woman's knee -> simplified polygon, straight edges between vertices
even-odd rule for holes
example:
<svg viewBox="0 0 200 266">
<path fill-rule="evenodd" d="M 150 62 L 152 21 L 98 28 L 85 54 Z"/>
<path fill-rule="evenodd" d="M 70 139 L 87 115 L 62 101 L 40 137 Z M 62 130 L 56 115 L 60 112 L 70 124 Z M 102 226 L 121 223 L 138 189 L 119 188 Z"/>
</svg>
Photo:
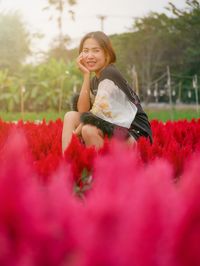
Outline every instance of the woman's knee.
<svg viewBox="0 0 200 266">
<path fill-rule="evenodd" d="M 64 116 L 64 120 L 65 124 L 66 122 L 75 121 L 79 121 L 80 119 L 80 113 L 75 111 L 71 111 L 67 112 Z"/>
<path fill-rule="evenodd" d="M 85 140 L 87 139 L 98 135 L 98 129 L 94 126 L 86 124 L 87 125 L 83 125 L 81 132 L 81 134 L 84 140 Z"/>
</svg>

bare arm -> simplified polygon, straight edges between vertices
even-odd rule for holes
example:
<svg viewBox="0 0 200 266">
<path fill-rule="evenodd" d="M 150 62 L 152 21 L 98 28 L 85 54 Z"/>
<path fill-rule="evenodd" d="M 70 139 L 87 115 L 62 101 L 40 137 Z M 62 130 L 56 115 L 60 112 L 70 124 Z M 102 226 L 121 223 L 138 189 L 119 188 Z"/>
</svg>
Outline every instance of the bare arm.
<svg viewBox="0 0 200 266">
<path fill-rule="evenodd" d="M 83 65 L 82 60 L 82 55 L 81 53 L 77 59 L 77 64 L 79 69 L 80 69 L 83 74 L 83 82 L 80 93 L 79 98 L 77 104 L 77 108 L 79 112 L 85 112 L 89 111 L 90 107 L 90 73 L 88 69 Z"/>
</svg>

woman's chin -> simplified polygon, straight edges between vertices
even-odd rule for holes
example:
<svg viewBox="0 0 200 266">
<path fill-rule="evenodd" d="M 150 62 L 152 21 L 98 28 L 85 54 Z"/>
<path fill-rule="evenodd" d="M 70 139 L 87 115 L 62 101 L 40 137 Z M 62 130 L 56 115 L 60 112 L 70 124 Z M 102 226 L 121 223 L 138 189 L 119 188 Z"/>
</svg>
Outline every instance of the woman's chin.
<svg viewBox="0 0 200 266">
<path fill-rule="evenodd" d="M 98 69 L 94 67 L 90 67 L 87 69 L 91 72 L 97 72 L 98 70 Z"/>
<path fill-rule="evenodd" d="M 93 71 L 94 71 L 98 68 L 94 65 L 87 65 L 88 70 Z"/>
</svg>

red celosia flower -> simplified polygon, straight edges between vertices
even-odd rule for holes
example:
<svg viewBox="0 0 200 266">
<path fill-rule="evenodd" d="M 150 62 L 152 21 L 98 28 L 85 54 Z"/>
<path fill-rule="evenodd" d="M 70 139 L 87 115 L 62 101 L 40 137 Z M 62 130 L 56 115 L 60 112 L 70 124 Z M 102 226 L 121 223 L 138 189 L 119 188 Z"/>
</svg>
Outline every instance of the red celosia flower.
<svg viewBox="0 0 200 266">
<path fill-rule="evenodd" d="M 28 266 L 59 265 L 81 266 L 98 265 L 109 265 L 121 266 L 134 264 L 141 266 L 145 265 L 172 266 L 200 265 L 199 246 L 200 235 L 199 224 L 199 187 L 200 119 L 189 122 L 181 121 L 164 123 L 152 120 L 152 126 L 154 141 L 152 146 L 147 139 L 141 138 L 136 146 L 129 147 L 115 140 L 106 140 L 103 148 L 97 152 L 94 148 L 87 149 L 75 135 L 63 157 L 61 151 L 61 143 L 62 121 L 58 120 L 54 122 L 47 123 L 43 120 L 39 125 L 29 122 L 7 123 L 0 120 L 0 265 L 24 265 Z M 73 187 L 74 180 L 79 186 L 84 186 L 82 175 L 86 169 L 92 176 L 91 188 L 82 201 L 74 196 Z"/>
</svg>

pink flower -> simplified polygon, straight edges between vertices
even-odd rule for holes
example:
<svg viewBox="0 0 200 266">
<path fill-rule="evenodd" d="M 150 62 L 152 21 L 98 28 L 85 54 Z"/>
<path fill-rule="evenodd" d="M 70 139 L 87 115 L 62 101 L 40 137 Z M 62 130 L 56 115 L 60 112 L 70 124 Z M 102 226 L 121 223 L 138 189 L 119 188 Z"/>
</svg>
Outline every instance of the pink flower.
<svg viewBox="0 0 200 266">
<path fill-rule="evenodd" d="M 200 181 L 199 177 L 200 167 L 200 153 L 194 155 L 188 163 L 186 168 L 181 178 L 179 186 L 179 190 L 180 196 L 182 203 L 182 211 L 174 234 L 174 238 L 175 242 L 174 244 L 176 264 L 178 266 L 187 266 L 191 265 L 195 266 L 200 265 L 200 245 L 199 247 L 200 239 L 200 198 L 199 194 L 200 188 Z"/>
</svg>

